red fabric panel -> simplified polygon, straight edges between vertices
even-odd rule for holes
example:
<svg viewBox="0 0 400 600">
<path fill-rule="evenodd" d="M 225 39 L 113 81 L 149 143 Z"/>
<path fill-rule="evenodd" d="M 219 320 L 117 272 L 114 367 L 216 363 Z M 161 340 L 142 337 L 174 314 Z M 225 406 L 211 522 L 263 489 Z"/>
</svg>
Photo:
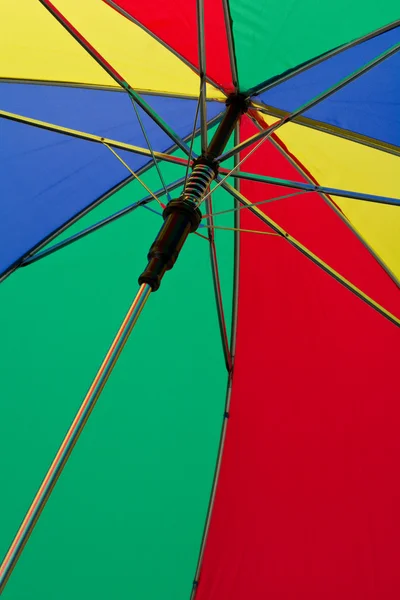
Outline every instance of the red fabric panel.
<svg viewBox="0 0 400 600">
<path fill-rule="evenodd" d="M 152 0 L 148 2 L 139 2 L 135 0 L 118 0 L 114 2 L 141 23 L 193 65 L 198 68 L 199 64 L 198 55 L 196 6 L 196 0 L 174 0 L 174 2 L 167 2 L 163 0 Z M 225 23 L 222 0 L 204 0 L 204 9 L 206 52 L 206 70 L 207 76 L 224 88 L 228 92 L 233 90 Z"/>
<path fill-rule="evenodd" d="M 233 391 L 220 477 L 199 582 L 196 600 L 241 600 L 245 599 L 300 600 L 388 600 L 400 598 L 400 481 L 397 475 L 400 458 L 400 415 L 398 365 L 399 329 L 351 294 L 282 239 L 276 237 L 242 234 L 240 244 L 239 313 Z M 353 238 L 338 217 L 316 196 L 311 200 L 300 197 L 301 209 L 292 201 L 266 205 L 269 214 L 348 277 L 366 285 L 387 306 L 394 307 L 399 292 L 361 244 Z M 293 167 L 283 161 L 277 150 L 266 142 L 262 151 L 249 158 L 246 169 L 294 178 Z M 243 181 L 242 192 L 254 201 L 267 196 L 268 186 Z M 241 213 L 241 227 L 259 228 L 259 220 L 244 209 Z M 242 129 L 245 138 L 254 131 L 244 119 Z"/>
</svg>

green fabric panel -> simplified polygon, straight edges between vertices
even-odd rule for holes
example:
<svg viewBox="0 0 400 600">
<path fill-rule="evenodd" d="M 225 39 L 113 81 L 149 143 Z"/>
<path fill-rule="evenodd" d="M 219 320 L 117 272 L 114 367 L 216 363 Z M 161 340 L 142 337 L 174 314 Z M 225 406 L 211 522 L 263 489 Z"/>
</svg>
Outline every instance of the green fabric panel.
<svg viewBox="0 0 400 600">
<path fill-rule="evenodd" d="M 159 291 L 151 297 L 69 461 L 4 592 L 4 600 L 137 599 L 186 600 L 190 595 L 212 482 L 226 392 L 226 374 L 221 347 L 207 241 L 192 235 L 172 271 L 167 273 Z M 146 264 L 146 253 L 160 225 L 162 218 L 142 208 L 60 251 L 12 274 L 0 287 L 0 325 L 2 340 L 0 347 L 0 451 L 2 458 L 2 482 L 0 506 L 0 554 L 6 551 L 110 343 L 137 290 L 137 276 Z M 73 227 L 75 231 L 146 195 L 138 183 L 134 181 Z M 220 232 L 218 243 L 226 307 L 231 303 L 233 257 L 231 232 Z M 183 170 L 169 165 L 162 167 L 169 182 Z M 160 186 L 154 169 L 145 176 L 153 190 Z M 216 205 L 227 201 L 220 189 L 214 194 Z"/>
<path fill-rule="evenodd" d="M 358 38 L 398 19 L 400 13 L 398 0 L 389 0 L 379 3 L 374 0 L 337 0 L 333 2 L 324 2 L 320 0 L 299 0 L 288 2 L 257 2 L 246 0 L 229 0 L 238 70 L 240 89 L 245 91 L 257 85 L 345 43 Z"/>
</svg>

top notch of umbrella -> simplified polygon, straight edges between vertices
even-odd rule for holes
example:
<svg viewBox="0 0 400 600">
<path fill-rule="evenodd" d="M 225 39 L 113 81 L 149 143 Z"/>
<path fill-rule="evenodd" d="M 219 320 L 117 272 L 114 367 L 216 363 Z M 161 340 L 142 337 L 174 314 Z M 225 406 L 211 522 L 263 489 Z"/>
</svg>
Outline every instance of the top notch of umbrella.
<svg viewBox="0 0 400 600">
<path fill-rule="evenodd" d="M 248 101 L 244 95 L 238 94 L 233 94 L 227 98 L 225 113 L 207 149 L 193 164 L 193 169 L 188 179 L 182 194 L 179 198 L 168 203 L 163 213 L 164 222 L 148 253 L 148 265 L 139 278 L 139 285 L 148 284 L 154 292 L 159 289 L 164 273 L 173 267 L 190 232 L 196 231 L 201 221 L 202 216 L 199 207 L 208 190 L 211 183 L 218 175 L 219 162 L 217 158 L 225 148 L 238 120 L 248 109 Z"/>
</svg>

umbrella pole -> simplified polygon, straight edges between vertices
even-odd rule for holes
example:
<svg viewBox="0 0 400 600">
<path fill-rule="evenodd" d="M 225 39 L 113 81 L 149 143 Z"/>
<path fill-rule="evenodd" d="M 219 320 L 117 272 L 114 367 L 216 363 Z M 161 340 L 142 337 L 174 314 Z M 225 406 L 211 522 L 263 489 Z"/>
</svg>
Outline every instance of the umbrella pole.
<svg viewBox="0 0 400 600">
<path fill-rule="evenodd" d="M 240 93 L 228 97 L 226 110 L 214 136 L 206 150 L 193 164 L 193 168 L 180 198 L 168 203 L 163 214 L 164 222 L 148 254 L 148 265 L 139 278 L 140 288 L 108 352 L 81 405 L 7 553 L 0 567 L 0 594 L 1 594 L 68 459 L 101 393 L 138 318 L 151 292 L 157 291 L 166 271 L 172 268 L 189 234 L 197 229 L 202 218 L 199 206 L 208 192 L 210 184 L 218 175 L 219 157 L 222 153 L 241 115 L 247 111 L 248 102 Z"/>
<path fill-rule="evenodd" d="M 110 375 L 127 340 L 152 290 L 148 284 L 142 284 L 126 315 L 124 320 L 107 353 L 99 370 L 96 375 L 47 473 L 0 567 L 0 595 L 3 590 L 34 527 L 83 429 Z"/>
</svg>

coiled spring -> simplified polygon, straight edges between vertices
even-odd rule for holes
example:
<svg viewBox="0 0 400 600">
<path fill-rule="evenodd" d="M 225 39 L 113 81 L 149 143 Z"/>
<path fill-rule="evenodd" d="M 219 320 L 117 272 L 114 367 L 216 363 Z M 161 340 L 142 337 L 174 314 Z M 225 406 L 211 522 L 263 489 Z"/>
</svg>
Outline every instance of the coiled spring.
<svg viewBox="0 0 400 600">
<path fill-rule="evenodd" d="M 201 204 L 202 200 L 206 194 L 211 182 L 215 177 L 215 172 L 213 168 L 206 164 L 202 163 L 199 163 L 195 165 L 188 179 L 182 196 L 184 200 L 187 200 L 197 205 Z"/>
</svg>

